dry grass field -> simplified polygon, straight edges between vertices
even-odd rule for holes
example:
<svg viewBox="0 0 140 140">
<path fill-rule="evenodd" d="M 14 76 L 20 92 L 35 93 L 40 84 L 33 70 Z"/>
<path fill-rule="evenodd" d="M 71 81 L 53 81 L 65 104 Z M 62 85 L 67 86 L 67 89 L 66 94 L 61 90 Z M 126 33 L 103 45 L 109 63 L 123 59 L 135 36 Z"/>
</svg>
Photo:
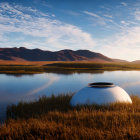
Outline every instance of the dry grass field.
<svg viewBox="0 0 140 140">
<path fill-rule="evenodd" d="M 43 139 L 52 140 L 61 139 L 68 140 L 66 139 L 75 140 L 90 140 L 88 139 L 95 140 L 99 139 L 106 140 L 115 139 L 126 140 L 131 139 L 135 140 L 140 139 L 140 98 L 136 96 L 131 96 L 133 101 L 133 105 L 127 104 L 112 104 L 108 106 L 99 106 L 95 105 L 89 106 L 79 106 L 72 108 L 69 104 L 70 98 L 71 100 L 71 95 L 62 95 L 55 97 L 56 96 L 48 97 L 42 97 L 38 100 L 31 102 L 22 102 L 17 105 L 12 105 L 7 108 L 7 121 L 1 125 L 0 130 L 0 136 L 1 140 L 19 140 L 17 139 L 23 140 L 27 139 L 28 140 Z"/>
<path fill-rule="evenodd" d="M 20 60 L 15 61 L 5 60 L 0 60 L 0 65 L 28 65 L 41 66 L 47 64 L 56 63 L 61 61 L 26 61 L 24 60 L 20 61 L 22 60 L 18 61 Z"/>
</svg>

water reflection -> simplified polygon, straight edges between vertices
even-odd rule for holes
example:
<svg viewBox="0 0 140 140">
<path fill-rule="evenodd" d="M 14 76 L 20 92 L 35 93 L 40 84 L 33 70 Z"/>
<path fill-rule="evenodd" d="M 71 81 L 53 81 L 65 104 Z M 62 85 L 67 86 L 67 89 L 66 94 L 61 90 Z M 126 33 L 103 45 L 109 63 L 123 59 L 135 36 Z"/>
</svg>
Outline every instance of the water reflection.
<svg viewBox="0 0 140 140">
<path fill-rule="evenodd" d="M 140 75 L 140 71 L 106 71 L 102 73 L 98 72 L 94 73 L 82 73 L 64 74 L 49 73 L 26 75 L 15 75 L 0 74 L 0 120 L 1 120 L 6 117 L 5 116 L 5 110 L 7 105 L 10 104 L 17 103 L 20 101 L 27 101 L 36 99 L 41 96 L 46 95 L 46 96 L 50 96 L 53 94 L 57 95 L 63 93 L 77 92 L 79 90 L 84 87 L 88 85 L 88 83 L 97 82 L 110 82 L 120 86 L 124 88 L 129 94 L 133 94 L 140 95 L 140 81 L 139 79 Z"/>
<path fill-rule="evenodd" d="M 133 86 L 140 86 L 140 81 L 136 81 L 136 82 L 125 83 L 122 85 L 120 85 L 124 88 L 130 87 Z"/>
<path fill-rule="evenodd" d="M 26 75 L 31 76 L 36 75 L 34 74 L 19 74 L 21 73 L 17 74 L 19 73 L 15 74 L 7 74 L 9 73 L 5 74 L 5 75 L 10 76 L 21 77 Z"/>
<path fill-rule="evenodd" d="M 37 88 L 36 88 L 25 95 L 28 96 L 33 95 L 38 93 L 45 89 L 46 89 L 50 86 L 55 82 L 59 80 L 59 77 L 57 76 L 53 76 L 49 79 L 50 80 L 41 86 Z"/>
</svg>

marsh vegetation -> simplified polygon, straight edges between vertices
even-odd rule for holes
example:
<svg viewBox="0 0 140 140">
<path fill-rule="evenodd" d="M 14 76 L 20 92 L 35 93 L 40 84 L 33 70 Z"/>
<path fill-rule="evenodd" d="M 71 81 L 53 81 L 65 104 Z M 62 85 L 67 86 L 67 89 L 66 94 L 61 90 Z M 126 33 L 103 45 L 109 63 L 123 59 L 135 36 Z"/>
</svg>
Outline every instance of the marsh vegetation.
<svg viewBox="0 0 140 140">
<path fill-rule="evenodd" d="M 7 139 L 66 139 L 114 139 L 140 139 L 140 98 L 136 96 L 131 96 L 132 100 L 133 100 L 133 104 L 122 104 L 124 103 L 111 104 L 108 106 L 100 106 L 96 105 L 88 106 L 79 106 L 72 108 L 69 104 L 72 94 L 70 95 L 64 95 L 48 97 L 42 97 L 36 101 L 28 102 L 21 102 L 16 105 L 12 105 L 7 108 L 7 120 L 0 128 L 0 136 L 2 140 Z"/>
<path fill-rule="evenodd" d="M 95 71 L 100 71 L 102 72 L 106 70 L 108 71 L 121 70 L 140 70 L 140 64 L 126 63 L 104 63 L 86 62 L 61 62 L 57 61 L 59 62 L 49 62 L 39 63 L 38 61 L 37 65 L 35 62 L 31 63 L 32 62 L 28 63 L 31 65 L 24 65 L 24 63 L 22 64 L 23 63 L 16 65 L 18 64 L 8 65 L 10 64 L 5 65 L 1 64 L 0 67 L 0 73 L 15 74 L 13 73 L 28 74 L 39 73 L 48 72 L 65 73 L 65 72 L 69 73 L 80 72 L 90 72 L 90 73 Z"/>
</svg>

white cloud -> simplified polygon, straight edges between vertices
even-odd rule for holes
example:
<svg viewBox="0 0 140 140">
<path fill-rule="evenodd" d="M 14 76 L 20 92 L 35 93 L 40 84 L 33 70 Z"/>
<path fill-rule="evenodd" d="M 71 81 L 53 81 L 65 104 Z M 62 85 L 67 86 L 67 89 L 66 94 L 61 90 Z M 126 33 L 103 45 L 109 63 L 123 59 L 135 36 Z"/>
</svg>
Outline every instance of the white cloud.
<svg viewBox="0 0 140 140">
<path fill-rule="evenodd" d="M 82 12 L 84 13 L 91 16 L 98 18 L 99 18 L 101 17 L 96 14 L 92 12 L 86 11 Z"/>
<path fill-rule="evenodd" d="M 55 15 L 47 13 L 43 13 L 37 10 L 30 7 L 25 7 L 18 5 L 10 5 L 7 3 L 0 3 L 0 47 L 14 47 L 23 46 L 31 48 L 36 48 L 38 47 L 42 49 L 54 50 L 67 49 L 89 49 L 94 51 L 98 51 L 110 57 L 132 60 L 140 59 L 139 55 L 140 49 L 140 27 L 139 23 L 140 17 L 140 11 L 137 9 L 135 9 L 135 13 L 133 10 L 131 13 L 134 17 L 130 17 L 133 19 L 134 18 L 137 20 L 128 20 L 122 19 L 116 23 L 115 19 L 115 15 L 105 14 L 105 13 L 101 15 L 87 11 L 82 12 L 87 15 L 92 19 L 92 23 L 94 23 L 98 25 L 102 25 L 103 27 L 112 31 L 117 31 L 116 33 L 112 33 L 111 37 L 107 37 L 107 36 L 103 39 L 93 39 L 91 35 L 78 27 L 70 24 L 68 24 L 56 19 Z M 14 34 L 12 34 L 16 32 L 22 35 L 19 37 L 15 36 L 16 38 L 14 39 Z M 28 36 L 35 39 L 26 39 Z M 12 40 L 9 34 L 13 35 Z"/>
<path fill-rule="evenodd" d="M 135 14 L 134 12 L 135 19 L 140 21 L 140 10 L 136 10 Z"/>
<path fill-rule="evenodd" d="M 140 27 L 131 27 L 133 28 L 129 28 L 129 30 L 123 32 L 123 33 L 116 35 L 117 40 L 116 43 L 117 44 L 120 46 L 129 47 L 131 47 L 133 50 L 133 47 L 139 47 L 140 43 L 140 37 L 139 39 L 140 35 Z"/>
<path fill-rule="evenodd" d="M 87 11 L 83 11 L 83 13 L 92 17 L 94 17 L 90 19 L 93 23 L 93 25 L 102 25 L 100 26 L 106 25 L 106 22 L 104 18 L 92 12 Z"/>
<path fill-rule="evenodd" d="M 31 9 L 31 7 L 24 7 L 17 5 L 10 5 L 7 3 L 1 3 L 0 8 L 3 11 L 0 11 L 0 21 L 0 31 L 4 38 L 5 33 L 10 33 L 15 32 L 22 33 L 25 35 L 29 35 L 33 37 L 38 37 L 43 38 L 44 42 L 44 46 L 41 40 L 39 44 L 40 44 L 44 47 L 45 46 L 49 46 L 51 50 L 57 49 L 57 50 L 66 48 L 77 49 L 81 48 L 85 49 L 87 47 L 91 49 L 92 48 L 96 45 L 96 41 L 92 38 L 90 34 L 85 32 L 78 27 L 73 25 L 64 23 L 58 20 L 51 19 L 51 17 L 46 14 L 44 15 L 39 11 L 35 9 Z M 26 9 L 31 12 L 34 12 L 31 14 L 25 13 L 24 10 L 26 11 Z M 33 44 L 29 40 L 27 44 Z M 36 12 L 36 16 L 33 15 L 35 10 Z M 26 44 L 26 41 L 23 43 Z M 35 47 L 39 47 L 41 46 L 37 46 Z"/>
<path fill-rule="evenodd" d="M 100 6 L 100 8 L 107 10 L 105 11 L 110 11 L 112 9 L 106 6 L 102 6 L 104 5 Z"/>
<path fill-rule="evenodd" d="M 87 11 L 83 11 L 83 13 L 89 16 L 94 17 L 89 19 L 93 22 L 93 25 L 97 25 L 106 26 L 108 22 L 113 23 L 113 19 L 112 21 L 113 16 L 111 15 L 105 14 L 101 16 L 96 14 L 92 12 Z"/>
<path fill-rule="evenodd" d="M 122 20 L 122 21 L 119 22 L 124 26 L 128 26 L 133 23 L 130 23 L 132 22 Z M 123 28 L 124 28 L 124 27 L 123 26 Z"/>
<path fill-rule="evenodd" d="M 124 2 L 121 2 L 121 5 L 126 6 L 128 6 L 128 4 Z"/>
<path fill-rule="evenodd" d="M 56 17 L 55 14 L 50 15 L 53 17 Z"/>
<path fill-rule="evenodd" d="M 135 27 L 129 28 L 129 30 L 125 29 L 120 33 L 118 33 L 110 37 L 105 39 L 98 44 L 99 45 L 104 47 L 99 48 L 100 53 L 101 52 L 105 52 L 103 53 L 109 56 L 109 57 L 122 59 L 126 59 L 130 61 L 140 59 L 139 55 L 140 53 L 140 27 L 139 26 Z"/>
<path fill-rule="evenodd" d="M 102 16 L 109 18 L 113 18 L 113 16 L 111 15 L 105 14 Z"/>
<path fill-rule="evenodd" d="M 100 13 L 100 15 L 95 15 L 91 13 L 85 12 L 84 13 L 95 18 L 96 19 L 95 22 L 98 23 L 98 21 L 103 21 L 107 24 L 105 24 L 103 26 L 106 30 L 107 28 L 115 33 L 113 34 L 112 32 L 111 36 L 107 36 L 103 39 L 102 40 L 100 39 L 97 40 L 97 44 L 96 51 L 104 54 L 107 56 L 114 58 L 117 58 L 131 61 L 140 59 L 140 23 L 139 25 L 140 17 L 140 12 L 139 8 L 133 7 L 133 9 L 132 9 L 129 7 L 128 9 L 128 16 L 126 17 L 121 18 L 116 15 L 120 13 L 118 11 L 118 13 L 111 16 L 108 16 L 108 14 L 104 14 Z M 130 6 L 126 3 L 121 3 L 123 6 Z M 108 23 L 110 19 L 110 23 L 108 25 Z M 97 26 L 100 24 L 96 24 Z M 130 9 L 131 9 L 131 11 L 129 11 Z M 114 32 L 115 31 L 117 32 Z"/>
</svg>

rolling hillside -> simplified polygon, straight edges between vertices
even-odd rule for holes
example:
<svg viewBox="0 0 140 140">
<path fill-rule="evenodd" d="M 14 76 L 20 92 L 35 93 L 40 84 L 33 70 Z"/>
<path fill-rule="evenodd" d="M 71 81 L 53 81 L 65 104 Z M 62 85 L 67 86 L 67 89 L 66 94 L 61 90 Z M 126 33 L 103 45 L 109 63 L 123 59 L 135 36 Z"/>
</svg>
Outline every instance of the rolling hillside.
<svg viewBox="0 0 140 140">
<path fill-rule="evenodd" d="M 99 53 L 97 53 L 87 50 L 79 50 L 75 51 L 71 50 L 62 50 L 53 52 L 51 51 L 46 51 L 38 49 L 28 49 L 24 47 L 16 48 L 17 47 L 13 48 L 0 48 L 0 60 L 18 60 L 23 61 L 21 60 L 32 61 L 88 61 L 105 62 L 114 62 L 115 60 L 105 56 Z"/>
</svg>

